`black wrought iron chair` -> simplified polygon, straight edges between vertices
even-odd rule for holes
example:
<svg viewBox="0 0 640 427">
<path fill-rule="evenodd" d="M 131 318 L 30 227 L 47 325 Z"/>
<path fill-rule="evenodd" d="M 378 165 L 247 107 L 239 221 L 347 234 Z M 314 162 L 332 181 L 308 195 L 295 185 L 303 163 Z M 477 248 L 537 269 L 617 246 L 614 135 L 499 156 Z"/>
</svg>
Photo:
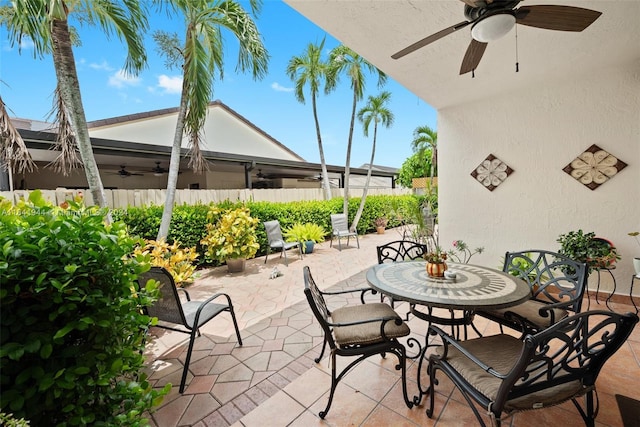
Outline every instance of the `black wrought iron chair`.
<svg viewBox="0 0 640 427">
<path fill-rule="evenodd" d="M 377 354 L 393 353 L 398 359 L 398 364 L 394 367 L 401 372 L 403 395 L 406 406 L 410 408 L 414 405 L 408 400 L 406 384 L 406 353 L 404 345 L 399 342 L 397 338 L 409 335 L 410 329 L 389 305 L 381 303 L 364 303 L 364 293 L 372 288 L 347 290 L 332 292 L 323 292 L 318 289 L 312 276 L 309 267 L 305 266 L 303 270 L 305 286 L 304 292 L 314 315 L 322 328 L 324 333 L 324 340 L 321 352 L 314 362 L 319 363 L 323 356 L 327 345 L 330 349 L 332 382 L 329 398 L 326 408 L 319 413 L 320 418 L 324 418 L 327 414 L 331 405 L 336 387 L 339 382 L 350 370 L 364 359 Z M 360 292 L 362 304 L 341 307 L 334 310 L 329 310 L 325 301 L 325 296 L 353 293 Z M 358 356 L 337 375 L 336 370 L 336 356 Z"/>
<path fill-rule="evenodd" d="M 521 339 L 503 334 L 482 337 L 465 341 L 457 341 L 436 326 L 430 326 L 430 332 L 439 335 L 443 343 L 429 358 L 430 402 L 427 414 L 431 418 L 434 410 L 434 388 L 438 385 L 437 372 L 442 371 L 460 391 L 473 411 L 481 426 L 486 425 L 477 408 L 474 401 L 489 414 L 492 425 L 500 426 L 502 417 L 511 415 L 516 412 L 549 407 L 571 400 L 574 404 L 587 426 L 594 427 L 599 407 L 596 390 L 597 377 L 606 361 L 616 352 L 629 336 L 638 320 L 638 316 L 633 313 L 620 314 L 607 311 L 590 311 L 568 317 L 534 335 L 528 334 Z M 585 396 L 584 408 L 577 400 Z M 597 399 L 594 408 L 594 393 Z"/>
<path fill-rule="evenodd" d="M 280 224 L 278 220 L 273 220 L 264 222 L 268 243 L 267 251 L 264 262 L 266 263 L 271 250 L 272 249 L 280 250 L 281 254 L 280 253 L 281 258 L 284 254 L 285 264 L 288 267 L 287 253 L 286 251 L 293 248 L 298 248 L 299 254 L 301 259 L 303 258 L 301 246 L 301 242 L 285 242 L 282 233 Z"/>
<path fill-rule="evenodd" d="M 239 345 L 243 345 L 231 299 L 227 294 L 217 293 L 203 301 L 191 301 L 188 293 L 185 289 L 176 287 L 174 280 L 169 271 L 161 267 L 152 267 L 149 271 L 140 275 L 138 282 L 141 287 L 145 287 L 150 279 L 159 282 L 160 298 L 151 306 L 146 308 L 146 314 L 157 318 L 159 322 L 156 326 L 166 329 L 190 334 L 190 338 L 180 385 L 179 392 L 183 393 L 196 334 L 200 336 L 199 328 L 223 312 L 229 312 L 232 318 Z M 179 290 L 185 293 L 186 302 L 181 302 L 178 291 Z M 219 298 L 227 299 L 224 303 L 212 302 Z"/>
<path fill-rule="evenodd" d="M 427 245 L 409 240 L 396 240 L 383 245 L 377 246 L 377 256 L 378 264 L 416 260 L 423 259 L 424 254 L 428 252 Z M 390 297 L 388 297 L 393 308 L 394 306 L 394 300 Z M 381 294 L 381 302 L 383 302 L 385 295 Z"/>
<path fill-rule="evenodd" d="M 513 329 L 525 332 L 537 332 L 552 325 L 572 313 L 579 313 L 588 279 L 587 264 L 577 262 L 561 254 L 543 250 L 530 250 L 518 252 L 506 252 L 503 271 L 525 280 L 531 288 L 531 299 L 519 305 L 507 308 L 487 311 L 475 311 L 476 315 L 498 322 L 502 326 L 507 326 Z"/>
<path fill-rule="evenodd" d="M 331 214 L 332 235 L 330 243 L 330 247 L 332 247 L 334 237 L 338 239 L 338 245 L 340 252 L 342 248 L 341 243 L 341 239 L 347 237 L 347 247 L 349 244 L 349 240 L 351 236 L 355 237 L 358 249 L 359 247 L 358 233 L 349 230 L 347 216 L 344 214 Z"/>
</svg>

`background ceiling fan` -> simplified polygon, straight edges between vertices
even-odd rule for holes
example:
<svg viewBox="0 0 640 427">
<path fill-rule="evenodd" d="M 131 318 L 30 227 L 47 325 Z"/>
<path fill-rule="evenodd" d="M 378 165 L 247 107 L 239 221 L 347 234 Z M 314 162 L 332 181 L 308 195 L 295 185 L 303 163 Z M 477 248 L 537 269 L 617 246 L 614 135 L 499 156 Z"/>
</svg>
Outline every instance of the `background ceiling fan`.
<svg viewBox="0 0 640 427">
<path fill-rule="evenodd" d="M 132 176 L 143 176 L 143 174 L 141 173 L 136 173 L 128 171 L 124 168 L 126 168 L 125 164 L 120 166 L 121 169 L 114 174 L 116 174 L 123 178 L 126 178 Z"/>
<path fill-rule="evenodd" d="M 159 176 L 164 174 L 168 172 L 168 169 L 166 169 L 160 166 L 161 161 L 157 161 L 155 162 L 156 166 L 151 170 L 155 176 Z"/>
<path fill-rule="evenodd" d="M 392 59 L 398 59 L 444 37 L 470 25 L 472 38 L 461 64 L 460 75 L 465 74 L 476 69 L 486 49 L 488 42 L 497 40 L 508 33 L 516 23 L 527 26 L 550 30 L 580 32 L 584 30 L 600 16 L 601 12 L 572 6 L 550 5 L 539 5 L 516 7 L 522 0 L 461 0 L 464 4 L 464 14 L 467 20 L 444 29 L 416 42 L 392 55 Z"/>
</svg>

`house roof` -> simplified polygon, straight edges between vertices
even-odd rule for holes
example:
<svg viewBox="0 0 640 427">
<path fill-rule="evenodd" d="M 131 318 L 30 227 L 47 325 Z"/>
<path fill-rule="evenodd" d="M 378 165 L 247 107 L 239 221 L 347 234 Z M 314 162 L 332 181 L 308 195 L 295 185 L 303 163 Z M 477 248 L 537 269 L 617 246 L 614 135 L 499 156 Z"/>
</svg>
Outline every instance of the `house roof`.
<svg viewBox="0 0 640 427">
<path fill-rule="evenodd" d="M 89 130 L 94 130 L 102 128 L 115 126 L 162 116 L 172 115 L 176 115 L 179 110 L 178 106 L 172 108 L 168 108 L 120 116 L 93 121 L 87 123 Z M 306 160 L 292 150 L 255 125 L 243 116 L 219 100 L 216 100 L 209 103 L 209 108 L 221 108 L 240 121 L 245 125 L 261 135 L 272 143 L 295 157 L 300 161 L 304 162 Z"/>
</svg>

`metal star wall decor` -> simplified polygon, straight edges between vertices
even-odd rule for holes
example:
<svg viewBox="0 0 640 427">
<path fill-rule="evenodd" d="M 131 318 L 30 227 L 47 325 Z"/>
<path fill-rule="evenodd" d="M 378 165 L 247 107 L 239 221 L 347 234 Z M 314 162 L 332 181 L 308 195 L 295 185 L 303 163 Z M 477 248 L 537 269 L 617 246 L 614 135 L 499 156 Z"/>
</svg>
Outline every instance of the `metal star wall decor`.
<svg viewBox="0 0 640 427">
<path fill-rule="evenodd" d="M 475 179 L 491 192 L 504 181 L 514 170 L 493 155 L 491 153 L 476 169 L 471 172 L 471 176 Z"/>
<path fill-rule="evenodd" d="M 594 190 L 610 179 L 627 166 L 627 164 L 601 148 L 594 144 L 582 153 L 562 170 L 590 189 Z"/>
</svg>

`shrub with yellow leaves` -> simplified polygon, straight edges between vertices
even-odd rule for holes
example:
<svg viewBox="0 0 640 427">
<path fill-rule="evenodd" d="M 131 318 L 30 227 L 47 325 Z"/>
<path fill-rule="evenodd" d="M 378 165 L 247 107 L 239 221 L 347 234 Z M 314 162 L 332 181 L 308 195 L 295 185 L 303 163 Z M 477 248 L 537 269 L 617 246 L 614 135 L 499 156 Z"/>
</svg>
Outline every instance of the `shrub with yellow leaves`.
<svg viewBox="0 0 640 427">
<path fill-rule="evenodd" d="M 144 240 L 144 246 L 139 246 L 134 250 L 134 255 L 150 256 L 149 262 L 154 266 L 164 267 L 171 273 L 177 286 L 181 287 L 193 281 L 193 277 L 196 267 L 194 263 L 198 257 L 195 247 L 187 248 L 181 248 L 180 243 L 174 242 L 171 246 L 163 240 L 159 241 L 155 240 Z"/>
</svg>

